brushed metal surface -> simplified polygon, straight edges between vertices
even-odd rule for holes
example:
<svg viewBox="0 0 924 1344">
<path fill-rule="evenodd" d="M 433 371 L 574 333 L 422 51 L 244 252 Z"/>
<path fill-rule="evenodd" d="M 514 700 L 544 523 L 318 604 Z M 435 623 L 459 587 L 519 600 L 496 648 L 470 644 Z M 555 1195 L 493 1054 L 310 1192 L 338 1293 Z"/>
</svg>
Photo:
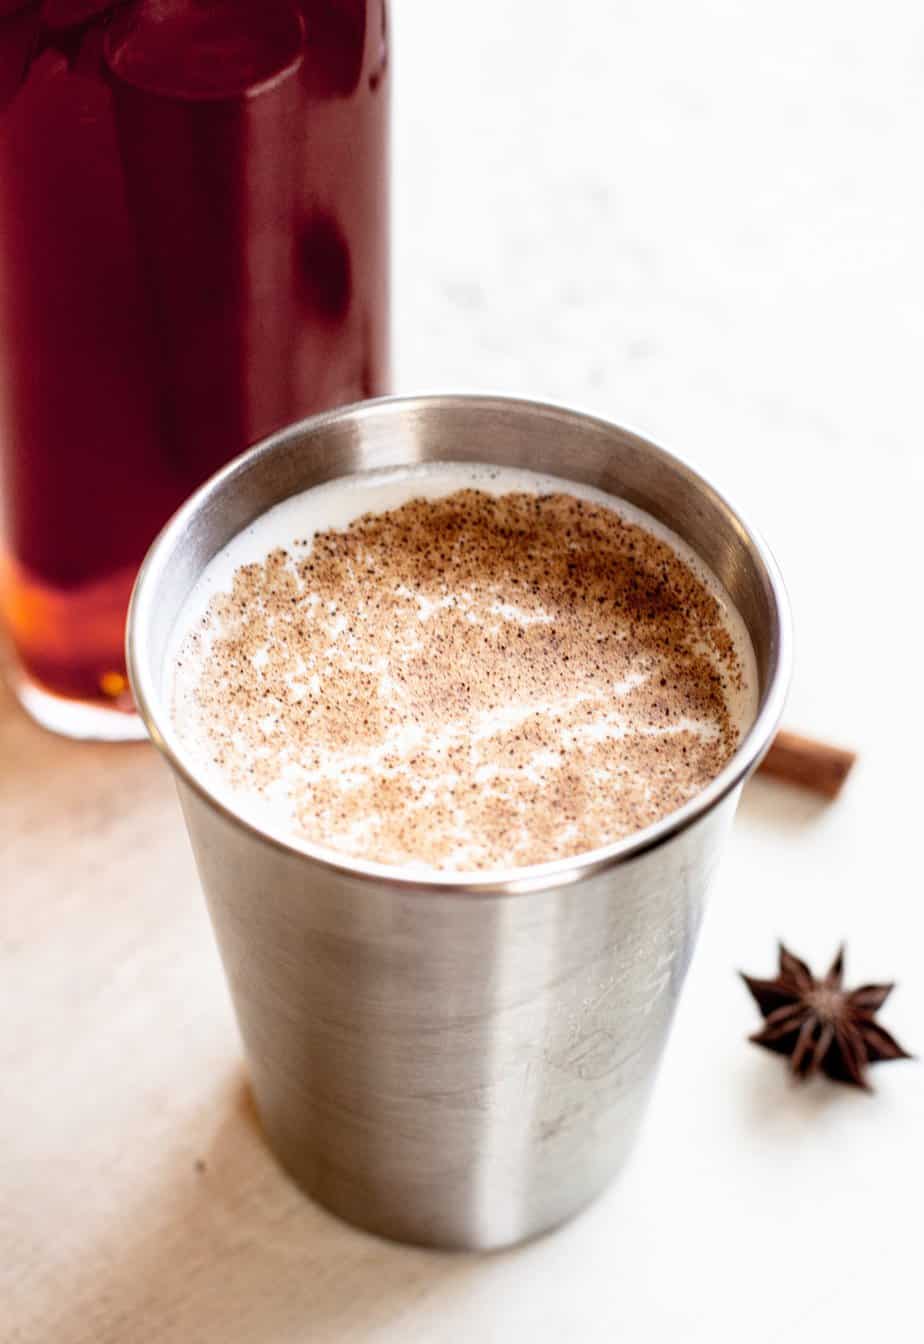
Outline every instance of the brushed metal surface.
<svg viewBox="0 0 924 1344">
<path fill-rule="evenodd" d="M 239 1021 L 261 1117 L 277 1155 L 307 1191 L 340 1216 L 381 1235 L 438 1247 L 493 1248 L 528 1238 L 565 1220 L 595 1196 L 620 1167 L 637 1133 L 696 939 L 705 898 L 743 782 L 768 746 L 781 714 L 790 665 L 788 610 L 776 566 L 762 542 L 711 486 L 675 458 L 625 430 L 562 409 L 496 398 L 429 397 L 372 402 L 320 416 L 278 434 L 230 465 L 197 493 L 162 531 L 139 576 L 129 617 L 128 654 L 133 690 L 150 735 L 171 763 Z M 748 625 L 758 659 L 762 697 L 756 723 L 720 776 L 684 808 L 634 836 L 575 859 L 491 874 L 414 877 L 401 870 L 349 859 L 281 832 L 260 829 L 210 795 L 172 727 L 163 688 L 166 643 L 182 602 L 204 565 L 235 533 L 269 506 L 308 486 L 353 471 L 432 459 L 514 464 L 596 485 L 638 504 L 684 537 L 722 579 Z"/>
</svg>

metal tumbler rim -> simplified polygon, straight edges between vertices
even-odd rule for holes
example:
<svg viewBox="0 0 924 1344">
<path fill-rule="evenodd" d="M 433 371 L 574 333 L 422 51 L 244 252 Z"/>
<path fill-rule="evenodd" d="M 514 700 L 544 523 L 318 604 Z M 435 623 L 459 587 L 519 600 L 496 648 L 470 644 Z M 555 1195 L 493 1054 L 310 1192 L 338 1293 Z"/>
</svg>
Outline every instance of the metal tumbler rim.
<svg viewBox="0 0 924 1344">
<path fill-rule="evenodd" d="M 792 659 L 791 617 L 787 595 L 777 563 L 762 537 L 706 478 L 672 453 L 607 420 L 550 403 L 518 398 L 472 394 L 432 394 L 420 396 L 392 396 L 355 403 L 297 421 L 256 444 L 210 477 L 173 515 L 154 541 L 138 573 L 130 601 L 126 637 L 127 666 L 136 707 L 152 741 L 183 782 L 229 822 L 275 848 L 352 878 L 412 894 L 438 892 L 467 898 L 509 896 L 562 887 L 623 864 L 657 848 L 704 817 L 754 771 L 770 745 L 781 718 L 790 679 Z M 384 414 L 413 419 L 415 413 L 457 410 L 508 411 L 555 418 L 565 428 L 618 432 L 686 477 L 691 487 L 710 496 L 732 521 L 742 543 L 754 558 L 772 597 L 772 619 L 764 690 L 755 720 L 720 773 L 682 807 L 637 832 L 576 856 L 521 867 L 473 872 L 427 872 L 351 857 L 276 828 L 258 823 L 215 793 L 201 778 L 174 730 L 162 690 L 162 667 L 155 666 L 151 646 L 151 620 L 160 577 L 171 564 L 194 520 L 263 460 L 288 445 L 317 436 L 334 426 Z"/>
</svg>

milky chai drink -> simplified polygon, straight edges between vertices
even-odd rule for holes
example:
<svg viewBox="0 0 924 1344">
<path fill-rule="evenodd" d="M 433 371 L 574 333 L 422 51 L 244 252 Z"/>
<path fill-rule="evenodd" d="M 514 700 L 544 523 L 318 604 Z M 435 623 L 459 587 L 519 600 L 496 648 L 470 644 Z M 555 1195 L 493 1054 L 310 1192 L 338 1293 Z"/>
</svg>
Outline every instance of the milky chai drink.
<svg viewBox="0 0 924 1344">
<path fill-rule="evenodd" d="M 596 1197 L 625 1161 L 641 1123 L 742 784 L 769 745 L 780 717 L 790 664 L 788 612 L 780 578 L 767 548 L 717 491 L 677 458 L 619 427 L 557 408 L 493 397 L 421 397 L 366 403 L 308 420 L 266 441 L 213 478 L 170 522 L 146 559 L 131 604 L 128 648 L 132 685 L 148 730 L 172 767 L 235 1006 L 262 1126 L 279 1160 L 307 1192 L 341 1217 L 378 1234 L 432 1246 L 483 1249 L 511 1244 L 555 1226 Z"/>
<path fill-rule="evenodd" d="M 754 719 L 757 701 L 756 662 L 744 624 L 721 585 L 680 539 L 621 500 L 517 469 L 445 463 L 352 476 L 317 487 L 276 506 L 230 542 L 205 570 L 177 623 L 174 652 L 166 668 L 176 728 L 215 787 L 253 816 L 355 858 L 448 871 L 500 869 L 573 856 L 629 835 L 682 805 L 720 772 Z"/>
</svg>

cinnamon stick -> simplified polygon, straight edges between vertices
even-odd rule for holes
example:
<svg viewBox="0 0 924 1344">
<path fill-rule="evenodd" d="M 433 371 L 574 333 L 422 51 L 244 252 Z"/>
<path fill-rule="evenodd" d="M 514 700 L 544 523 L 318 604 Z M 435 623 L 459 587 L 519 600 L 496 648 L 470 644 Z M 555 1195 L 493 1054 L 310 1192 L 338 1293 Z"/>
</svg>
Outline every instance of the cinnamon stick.
<svg viewBox="0 0 924 1344">
<path fill-rule="evenodd" d="M 780 729 L 759 768 L 761 772 L 786 782 L 809 789 L 831 799 L 838 795 L 856 759 L 855 752 L 785 730 Z"/>
</svg>

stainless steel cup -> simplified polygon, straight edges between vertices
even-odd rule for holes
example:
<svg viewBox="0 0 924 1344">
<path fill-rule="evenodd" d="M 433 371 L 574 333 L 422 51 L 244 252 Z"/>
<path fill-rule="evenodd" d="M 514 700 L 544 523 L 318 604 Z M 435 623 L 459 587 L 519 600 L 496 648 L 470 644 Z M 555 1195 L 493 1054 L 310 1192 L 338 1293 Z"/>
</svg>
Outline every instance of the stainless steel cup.
<svg viewBox="0 0 924 1344">
<path fill-rule="evenodd" d="M 623 1163 L 641 1121 L 699 929 L 704 901 L 743 782 L 768 747 L 781 711 L 791 662 L 787 604 L 776 565 L 762 542 L 708 483 L 665 451 L 613 425 L 550 406 L 492 398 L 452 396 L 374 401 L 309 419 L 265 441 L 212 478 L 172 519 L 150 551 L 135 588 L 129 619 L 128 652 L 132 688 L 149 733 L 172 767 L 233 997 L 261 1116 L 277 1156 L 306 1190 L 335 1213 L 377 1234 L 438 1247 L 492 1248 L 519 1241 L 559 1224 L 596 1196 Z M 166 642 L 182 602 L 206 563 L 235 533 L 272 505 L 314 484 L 352 472 L 433 459 L 510 464 L 592 484 L 638 505 L 684 538 L 722 580 L 747 624 L 756 651 L 761 687 L 758 719 L 721 775 L 683 808 L 640 833 L 579 857 L 483 877 L 411 877 L 392 867 L 347 858 L 291 835 L 263 830 L 213 797 L 173 727 L 164 687 Z"/>
</svg>

